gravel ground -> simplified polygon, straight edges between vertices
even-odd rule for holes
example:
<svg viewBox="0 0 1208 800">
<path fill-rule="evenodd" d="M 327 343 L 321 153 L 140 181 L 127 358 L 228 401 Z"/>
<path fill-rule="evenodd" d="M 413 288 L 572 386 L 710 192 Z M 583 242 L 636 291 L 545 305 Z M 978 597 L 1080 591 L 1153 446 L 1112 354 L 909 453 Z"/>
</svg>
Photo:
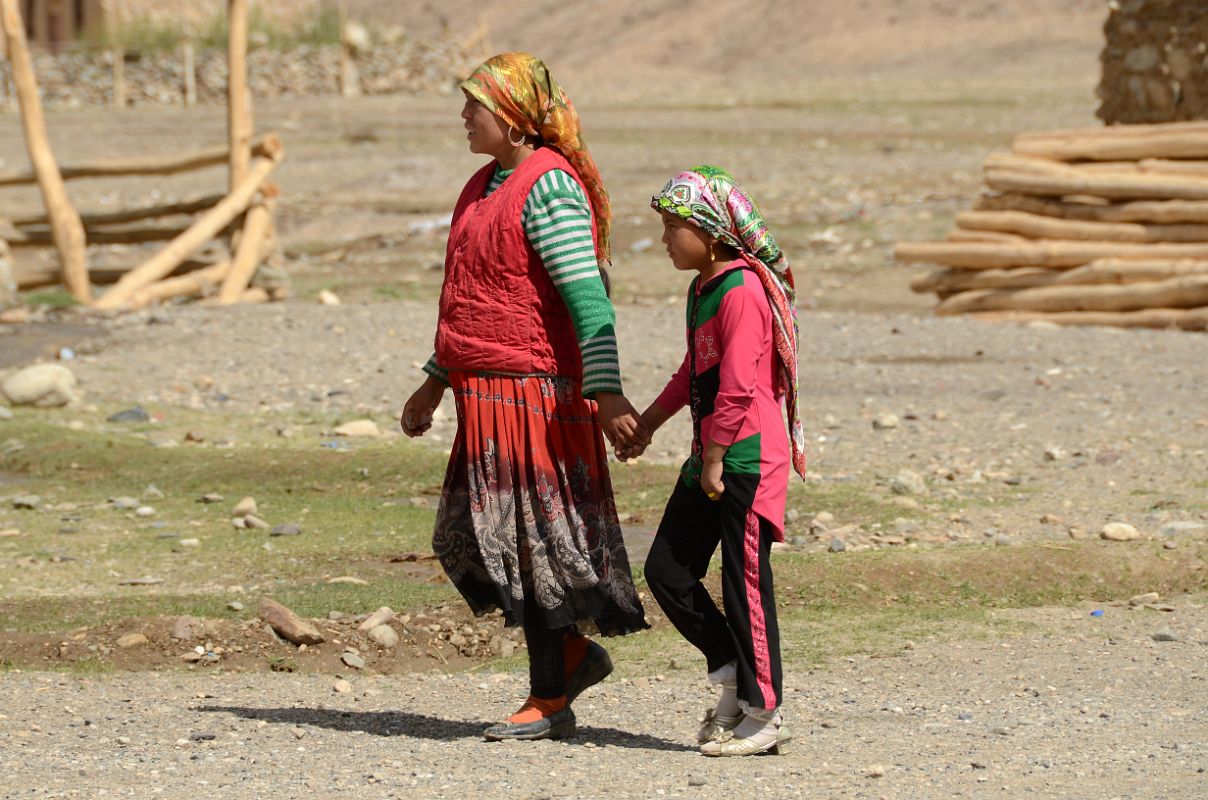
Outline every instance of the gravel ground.
<svg viewBox="0 0 1208 800">
<path fill-rule="evenodd" d="M 579 737 L 566 743 L 488 743 L 479 738 L 483 726 L 509 713 L 518 700 L 519 674 L 436 674 L 352 678 L 352 692 L 333 692 L 334 676 L 165 672 L 84 678 L 53 673 L 0 673 L 0 763 L 5 764 L 2 797 L 405 797 L 628 798 L 720 796 L 850 798 L 1084 798 L 1088 800 L 1191 800 L 1208 795 L 1208 712 L 1204 709 L 1208 609 L 1177 598 L 1172 614 L 1110 605 L 1099 619 L 1080 608 L 997 613 L 1027 633 L 1004 640 L 922 641 L 891 658 L 848 658 L 820 671 L 786 676 L 786 706 L 796 745 L 787 756 L 712 760 L 698 755 L 690 744 L 700 712 L 712 699 L 695 662 L 664 674 L 606 683 L 578 701 Z M 1155 641 L 1159 630 L 1172 634 L 1176 641 Z"/>
<path fill-rule="evenodd" d="M 1208 417 L 1202 394 L 1208 375 L 1203 336 L 1176 332 L 984 324 L 967 319 L 809 311 L 802 316 L 801 394 L 814 478 L 819 491 L 851 486 L 876 501 L 900 504 L 905 515 L 929 513 L 925 533 L 954 541 L 985 537 L 1059 538 L 1097 534 L 1106 521 L 1126 521 L 1148 535 L 1207 531 Z M 113 404 L 162 403 L 256 417 L 271 425 L 316 415 L 325 420 L 372 416 L 387 429 L 421 375 L 417 367 L 429 356 L 435 321 L 433 303 L 401 301 L 337 306 L 298 303 L 217 310 L 185 307 L 124 318 L 78 346 L 84 354 L 73 363 L 89 402 Z M 618 310 L 623 372 L 628 394 L 640 409 L 654 397 L 683 356 L 682 311 L 678 305 L 623 306 Z M 691 431 L 685 413 L 661 431 L 646 458 L 677 463 L 686 451 Z M 447 448 L 455 425 L 448 398 L 427 442 Z M 835 519 L 856 537 L 876 532 L 866 519 Z M 886 533 L 917 533 L 906 519 Z M 805 514 L 827 511 L 821 500 Z M 900 480 L 904 469 L 922 481 Z"/>
</svg>

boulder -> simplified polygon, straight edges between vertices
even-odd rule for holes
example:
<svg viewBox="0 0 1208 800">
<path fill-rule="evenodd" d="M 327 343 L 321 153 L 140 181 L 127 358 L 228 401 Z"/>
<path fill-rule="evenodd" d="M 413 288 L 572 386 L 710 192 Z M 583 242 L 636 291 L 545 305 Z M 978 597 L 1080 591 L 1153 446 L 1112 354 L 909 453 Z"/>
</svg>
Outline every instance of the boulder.
<svg viewBox="0 0 1208 800">
<path fill-rule="evenodd" d="M 270 599 L 266 598 L 261 601 L 259 615 L 279 636 L 296 645 L 314 645 L 324 642 L 325 638 L 314 625 L 300 617 L 286 607 Z"/>
<path fill-rule="evenodd" d="M 13 405 L 33 405 L 39 407 L 50 407 L 63 406 L 75 401 L 77 397 L 76 389 L 77 383 L 75 376 L 68 368 L 58 364 L 39 364 L 19 370 L 5 378 L 0 389 Z"/>
</svg>

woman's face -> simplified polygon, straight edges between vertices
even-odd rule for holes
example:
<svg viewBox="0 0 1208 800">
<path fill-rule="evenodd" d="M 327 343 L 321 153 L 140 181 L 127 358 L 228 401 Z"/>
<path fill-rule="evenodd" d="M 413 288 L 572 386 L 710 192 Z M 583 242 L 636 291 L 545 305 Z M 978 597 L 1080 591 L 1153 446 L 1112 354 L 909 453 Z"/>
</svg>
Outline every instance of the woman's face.
<svg viewBox="0 0 1208 800">
<path fill-rule="evenodd" d="M 513 149 L 508 140 L 508 125 L 472 96 L 466 93 L 466 101 L 461 114 L 465 124 L 469 149 L 472 153 L 496 156 L 504 154 Z"/>
<path fill-rule="evenodd" d="M 665 245 L 669 257 L 677 270 L 698 270 L 706 269 L 713 263 L 710 254 L 711 237 L 697 225 L 674 214 L 664 211 L 659 211 L 664 225 L 662 241 Z"/>
</svg>

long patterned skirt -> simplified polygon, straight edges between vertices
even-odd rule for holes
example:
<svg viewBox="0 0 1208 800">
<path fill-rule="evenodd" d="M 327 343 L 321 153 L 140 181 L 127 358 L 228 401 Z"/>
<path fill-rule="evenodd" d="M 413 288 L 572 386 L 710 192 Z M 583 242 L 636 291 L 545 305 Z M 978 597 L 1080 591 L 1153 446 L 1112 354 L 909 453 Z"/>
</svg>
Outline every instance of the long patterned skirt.
<svg viewBox="0 0 1208 800">
<path fill-rule="evenodd" d="M 607 454 L 594 403 L 582 398 L 578 382 L 554 376 L 512 376 L 454 371 L 449 374 L 458 416 L 458 429 L 445 478 L 432 545 L 447 574 L 478 616 L 501 608 L 508 625 L 522 625 L 526 605 L 540 609 L 545 626 L 556 629 L 578 624 L 611 636 L 648 628 L 634 585 L 618 519 L 607 464 Z"/>
</svg>

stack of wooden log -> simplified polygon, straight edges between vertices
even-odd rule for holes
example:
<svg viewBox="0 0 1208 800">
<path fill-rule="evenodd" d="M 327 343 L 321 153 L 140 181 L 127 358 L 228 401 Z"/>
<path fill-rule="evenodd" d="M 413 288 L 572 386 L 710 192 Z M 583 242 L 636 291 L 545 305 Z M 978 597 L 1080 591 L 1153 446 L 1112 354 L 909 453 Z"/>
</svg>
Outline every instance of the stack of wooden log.
<svg viewBox="0 0 1208 800">
<path fill-rule="evenodd" d="M 901 262 L 937 264 L 943 267 L 911 282 L 914 292 L 938 294 L 937 314 L 971 314 L 994 319 L 1048 320 L 1057 323 L 1208 330 L 1208 121 L 1147 125 L 1130 125 L 1022 134 L 1016 138 L 1011 152 L 990 154 L 985 163 L 985 191 L 973 210 L 957 214 L 955 229 L 944 242 L 900 243 L 894 253 Z"/>
</svg>

